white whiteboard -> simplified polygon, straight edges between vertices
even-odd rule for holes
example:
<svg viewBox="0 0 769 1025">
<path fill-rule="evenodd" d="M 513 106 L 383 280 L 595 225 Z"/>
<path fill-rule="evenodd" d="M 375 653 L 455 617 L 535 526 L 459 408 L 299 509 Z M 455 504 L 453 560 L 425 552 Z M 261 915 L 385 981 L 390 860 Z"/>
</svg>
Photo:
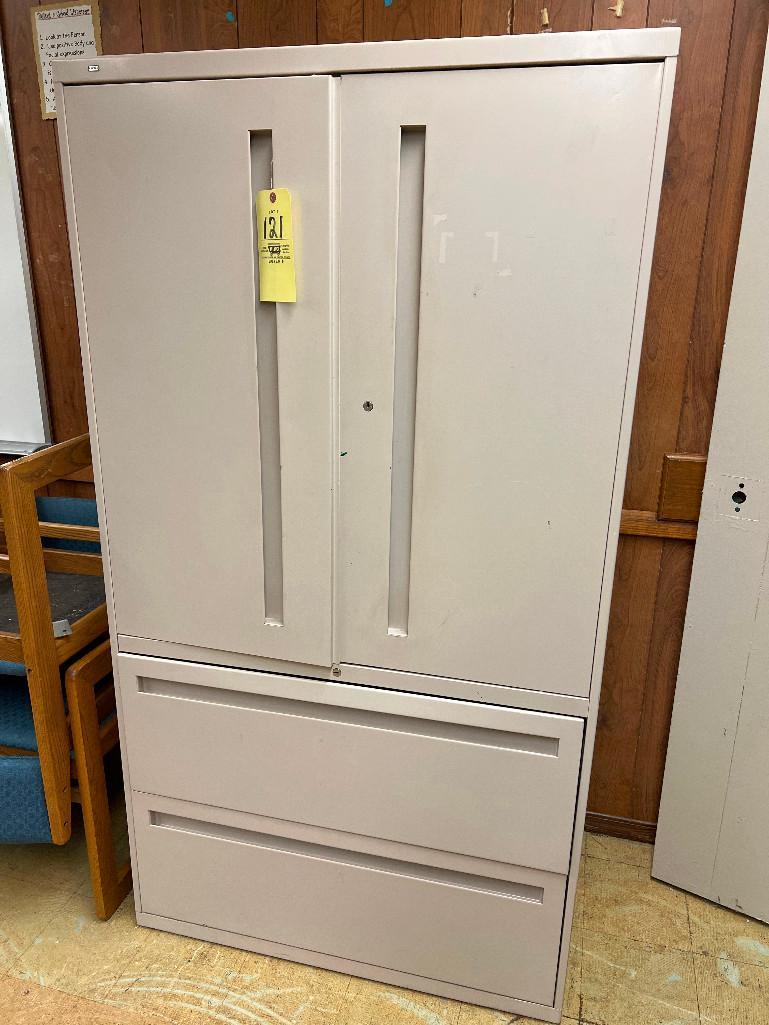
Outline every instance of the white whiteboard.
<svg viewBox="0 0 769 1025">
<path fill-rule="evenodd" d="M 2 54 L 0 49 L 0 453 L 8 453 L 34 447 L 50 440 L 46 404 L 24 230 L 22 219 Z"/>
</svg>

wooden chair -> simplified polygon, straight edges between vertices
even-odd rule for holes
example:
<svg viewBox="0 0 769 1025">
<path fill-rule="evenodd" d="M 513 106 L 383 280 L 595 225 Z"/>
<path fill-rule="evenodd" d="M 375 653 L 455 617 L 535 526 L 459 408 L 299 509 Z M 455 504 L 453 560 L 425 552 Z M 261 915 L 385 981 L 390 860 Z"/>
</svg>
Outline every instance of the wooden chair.
<svg viewBox="0 0 769 1025">
<path fill-rule="evenodd" d="M 25 674 L 36 750 L 0 748 L 0 757 L 38 756 L 51 842 L 63 845 L 71 836 L 72 801 L 81 803 L 96 907 L 100 918 L 108 918 L 131 887 L 130 866 L 115 863 L 103 758 L 118 742 L 106 606 L 104 600 L 100 552 L 61 550 L 69 541 L 99 543 L 99 527 L 39 521 L 35 492 L 57 481 L 83 474 L 91 465 L 89 436 L 83 436 L 0 466 L 0 529 L 6 538 L 7 554 L 0 552 L 0 574 L 10 574 L 17 622 L 10 624 L 17 628 L 0 632 L 0 673 Z M 63 547 L 45 547 L 42 538 L 57 539 L 47 543 Z M 10 691 L 10 676 L 0 676 Z M 54 619 L 65 629 L 55 629 Z"/>
<path fill-rule="evenodd" d="M 105 921 L 116 910 L 130 889 L 132 884 L 130 859 L 119 865 L 116 858 L 111 826 L 111 818 L 104 764 L 104 756 L 119 743 L 110 643 L 107 637 L 66 670 L 65 683 L 74 754 L 74 774 L 72 800 L 80 803 L 84 822 L 91 880 L 97 914 Z"/>
</svg>

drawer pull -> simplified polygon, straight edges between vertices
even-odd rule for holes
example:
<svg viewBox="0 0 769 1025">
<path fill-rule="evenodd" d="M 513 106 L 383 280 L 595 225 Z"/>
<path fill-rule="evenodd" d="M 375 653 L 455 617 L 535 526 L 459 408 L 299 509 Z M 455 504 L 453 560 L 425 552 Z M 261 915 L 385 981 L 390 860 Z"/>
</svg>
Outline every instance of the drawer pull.
<svg viewBox="0 0 769 1025">
<path fill-rule="evenodd" d="M 423 880 L 539 904 L 544 903 L 544 889 L 538 886 L 484 877 L 357 851 L 345 850 L 323 844 L 204 821 L 157 811 L 149 811 L 149 819 L 152 827 L 166 829 L 274 850 L 282 853 L 334 862 L 343 865 Z"/>
<path fill-rule="evenodd" d="M 138 681 L 138 688 L 141 693 L 162 697 L 238 707 L 260 712 L 320 720 L 365 728 L 424 736 L 429 738 L 511 750 L 557 758 L 560 740 L 556 737 L 507 731 L 480 726 L 462 724 L 306 701 L 195 684 L 140 677 Z"/>
</svg>

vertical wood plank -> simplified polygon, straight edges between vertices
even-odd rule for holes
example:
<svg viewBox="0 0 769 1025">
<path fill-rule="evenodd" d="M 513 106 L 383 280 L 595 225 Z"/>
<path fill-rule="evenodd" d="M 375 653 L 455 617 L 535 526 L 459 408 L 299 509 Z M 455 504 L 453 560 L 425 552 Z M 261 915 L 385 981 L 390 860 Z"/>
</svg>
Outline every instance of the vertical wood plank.
<svg viewBox="0 0 769 1025">
<path fill-rule="evenodd" d="M 617 16 L 617 11 L 610 8 L 617 6 L 617 0 L 595 0 L 593 11 L 593 30 L 600 30 L 641 28 L 646 26 L 649 0 L 625 0 L 621 16 Z"/>
<path fill-rule="evenodd" d="M 678 432 L 677 447 L 679 451 L 705 454 L 708 450 L 724 338 L 729 307 L 756 116 L 769 18 L 769 7 L 764 0 L 736 0 L 735 11 L 717 153 L 688 357 L 684 398 Z"/>
<path fill-rule="evenodd" d="M 638 739 L 634 769 L 634 783 L 629 817 L 648 822 L 657 822 L 666 754 L 694 551 L 694 544 L 677 541 L 664 541 L 662 547 L 659 577 L 654 603 L 654 618 L 649 645 L 649 653 L 643 689 L 643 705 L 638 726 Z"/>
<path fill-rule="evenodd" d="M 515 0 L 513 17 L 513 32 L 517 34 L 534 33 L 542 31 L 542 9 L 547 8 L 549 20 L 549 31 L 557 32 L 572 31 L 589 31 L 592 26 L 593 0 Z"/>
<path fill-rule="evenodd" d="M 101 35 L 104 54 L 142 53 L 142 41 L 140 7 L 139 0 L 99 0 Z"/>
<path fill-rule="evenodd" d="M 654 620 L 654 602 L 659 574 L 663 541 L 637 537 L 621 537 L 617 558 L 595 747 L 588 804 L 589 811 L 613 816 L 630 817 L 635 781 L 634 777 L 639 726 L 642 712 L 647 665 Z"/>
<path fill-rule="evenodd" d="M 237 0 L 239 31 L 239 46 L 244 47 L 274 46 L 312 44 L 317 43 L 317 9 L 316 0 Z"/>
<path fill-rule="evenodd" d="M 141 21 L 144 52 L 155 52 L 225 48 L 238 48 L 238 30 L 235 0 L 141 0 Z"/>
<path fill-rule="evenodd" d="M 54 441 L 65 440 L 88 430 L 72 274 L 58 156 L 55 120 L 42 120 L 30 14 L 30 0 L 4 0 L 0 10 L 11 115 L 17 148 L 17 158 L 46 384 Z"/>
<path fill-rule="evenodd" d="M 461 36 L 476 36 L 509 34 L 512 28 L 513 0 L 462 0 L 461 17 Z"/>
<path fill-rule="evenodd" d="M 317 0 L 317 43 L 330 43 L 355 42 L 363 40 L 363 11 L 362 0 Z"/>
<path fill-rule="evenodd" d="M 388 5 L 382 0 L 364 0 L 364 37 L 367 41 L 397 39 L 436 38 L 461 35 L 461 0 L 442 0 L 438 2 L 431 0 L 394 0 Z"/>
<path fill-rule="evenodd" d="M 625 508 L 653 510 L 656 506 L 664 454 L 675 451 L 686 376 L 686 368 L 720 119 L 734 1 L 649 0 L 649 26 L 679 23 L 683 29 L 658 227 L 628 469 Z"/>
</svg>

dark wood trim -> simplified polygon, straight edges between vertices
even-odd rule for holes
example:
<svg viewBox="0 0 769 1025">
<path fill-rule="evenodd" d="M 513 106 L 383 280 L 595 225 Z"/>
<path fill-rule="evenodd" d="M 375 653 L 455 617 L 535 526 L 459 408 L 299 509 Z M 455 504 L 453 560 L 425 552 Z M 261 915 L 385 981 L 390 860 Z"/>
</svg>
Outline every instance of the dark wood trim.
<svg viewBox="0 0 769 1025">
<path fill-rule="evenodd" d="M 620 533 L 625 535 L 662 538 L 692 541 L 696 540 L 697 532 L 697 524 L 675 521 L 660 521 L 654 512 L 642 510 L 633 510 L 623 509 L 620 526 Z"/>
<path fill-rule="evenodd" d="M 706 456 L 673 453 L 666 454 L 663 460 L 663 470 L 657 510 L 658 519 L 676 521 L 697 522 L 699 518 L 706 470 Z"/>
<path fill-rule="evenodd" d="M 461 0 L 407 0 L 387 5 L 380 0 L 362 0 L 364 41 L 429 38 L 458 37 L 461 31 Z M 241 46 L 244 45 L 241 32 Z"/>
<path fill-rule="evenodd" d="M 765 0 L 735 0 L 725 89 L 722 102 L 718 146 L 709 205 L 706 233 L 702 250 L 697 296 L 688 347 L 686 381 L 675 449 L 682 452 L 707 453 L 710 440 L 717 387 L 750 162 L 769 23 L 769 6 Z"/>
<path fill-rule="evenodd" d="M 613 816 L 587 811 L 585 826 L 586 831 L 651 844 L 655 842 L 657 826 L 655 822 L 640 821 L 628 818 Z"/>
<path fill-rule="evenodd" d="M 513 5 L 510 0 L 462 0 L 461 11 L 461 36 L 477 36 L 507 34 L 512 28 Z M 329 0 L 319 0 L 318 6 L 319 22 L 321 7 Z"/>
<path fill-rule="evenodd" d="M 716 157 L 732 30 L 734 0 L 696 4 L 688 0 L 649 0 L 648 27 L 679 24 L 682 32 L 645 326 L 630 447 L 624 505 L 633 509 L 656 509 L 664 454 L 681 450 L 678 440 L 680 414 L 686 387 L 687 367 Z M 684 451 L 703 452 L 699 447 L 687 447 Z"/>
</svg>

